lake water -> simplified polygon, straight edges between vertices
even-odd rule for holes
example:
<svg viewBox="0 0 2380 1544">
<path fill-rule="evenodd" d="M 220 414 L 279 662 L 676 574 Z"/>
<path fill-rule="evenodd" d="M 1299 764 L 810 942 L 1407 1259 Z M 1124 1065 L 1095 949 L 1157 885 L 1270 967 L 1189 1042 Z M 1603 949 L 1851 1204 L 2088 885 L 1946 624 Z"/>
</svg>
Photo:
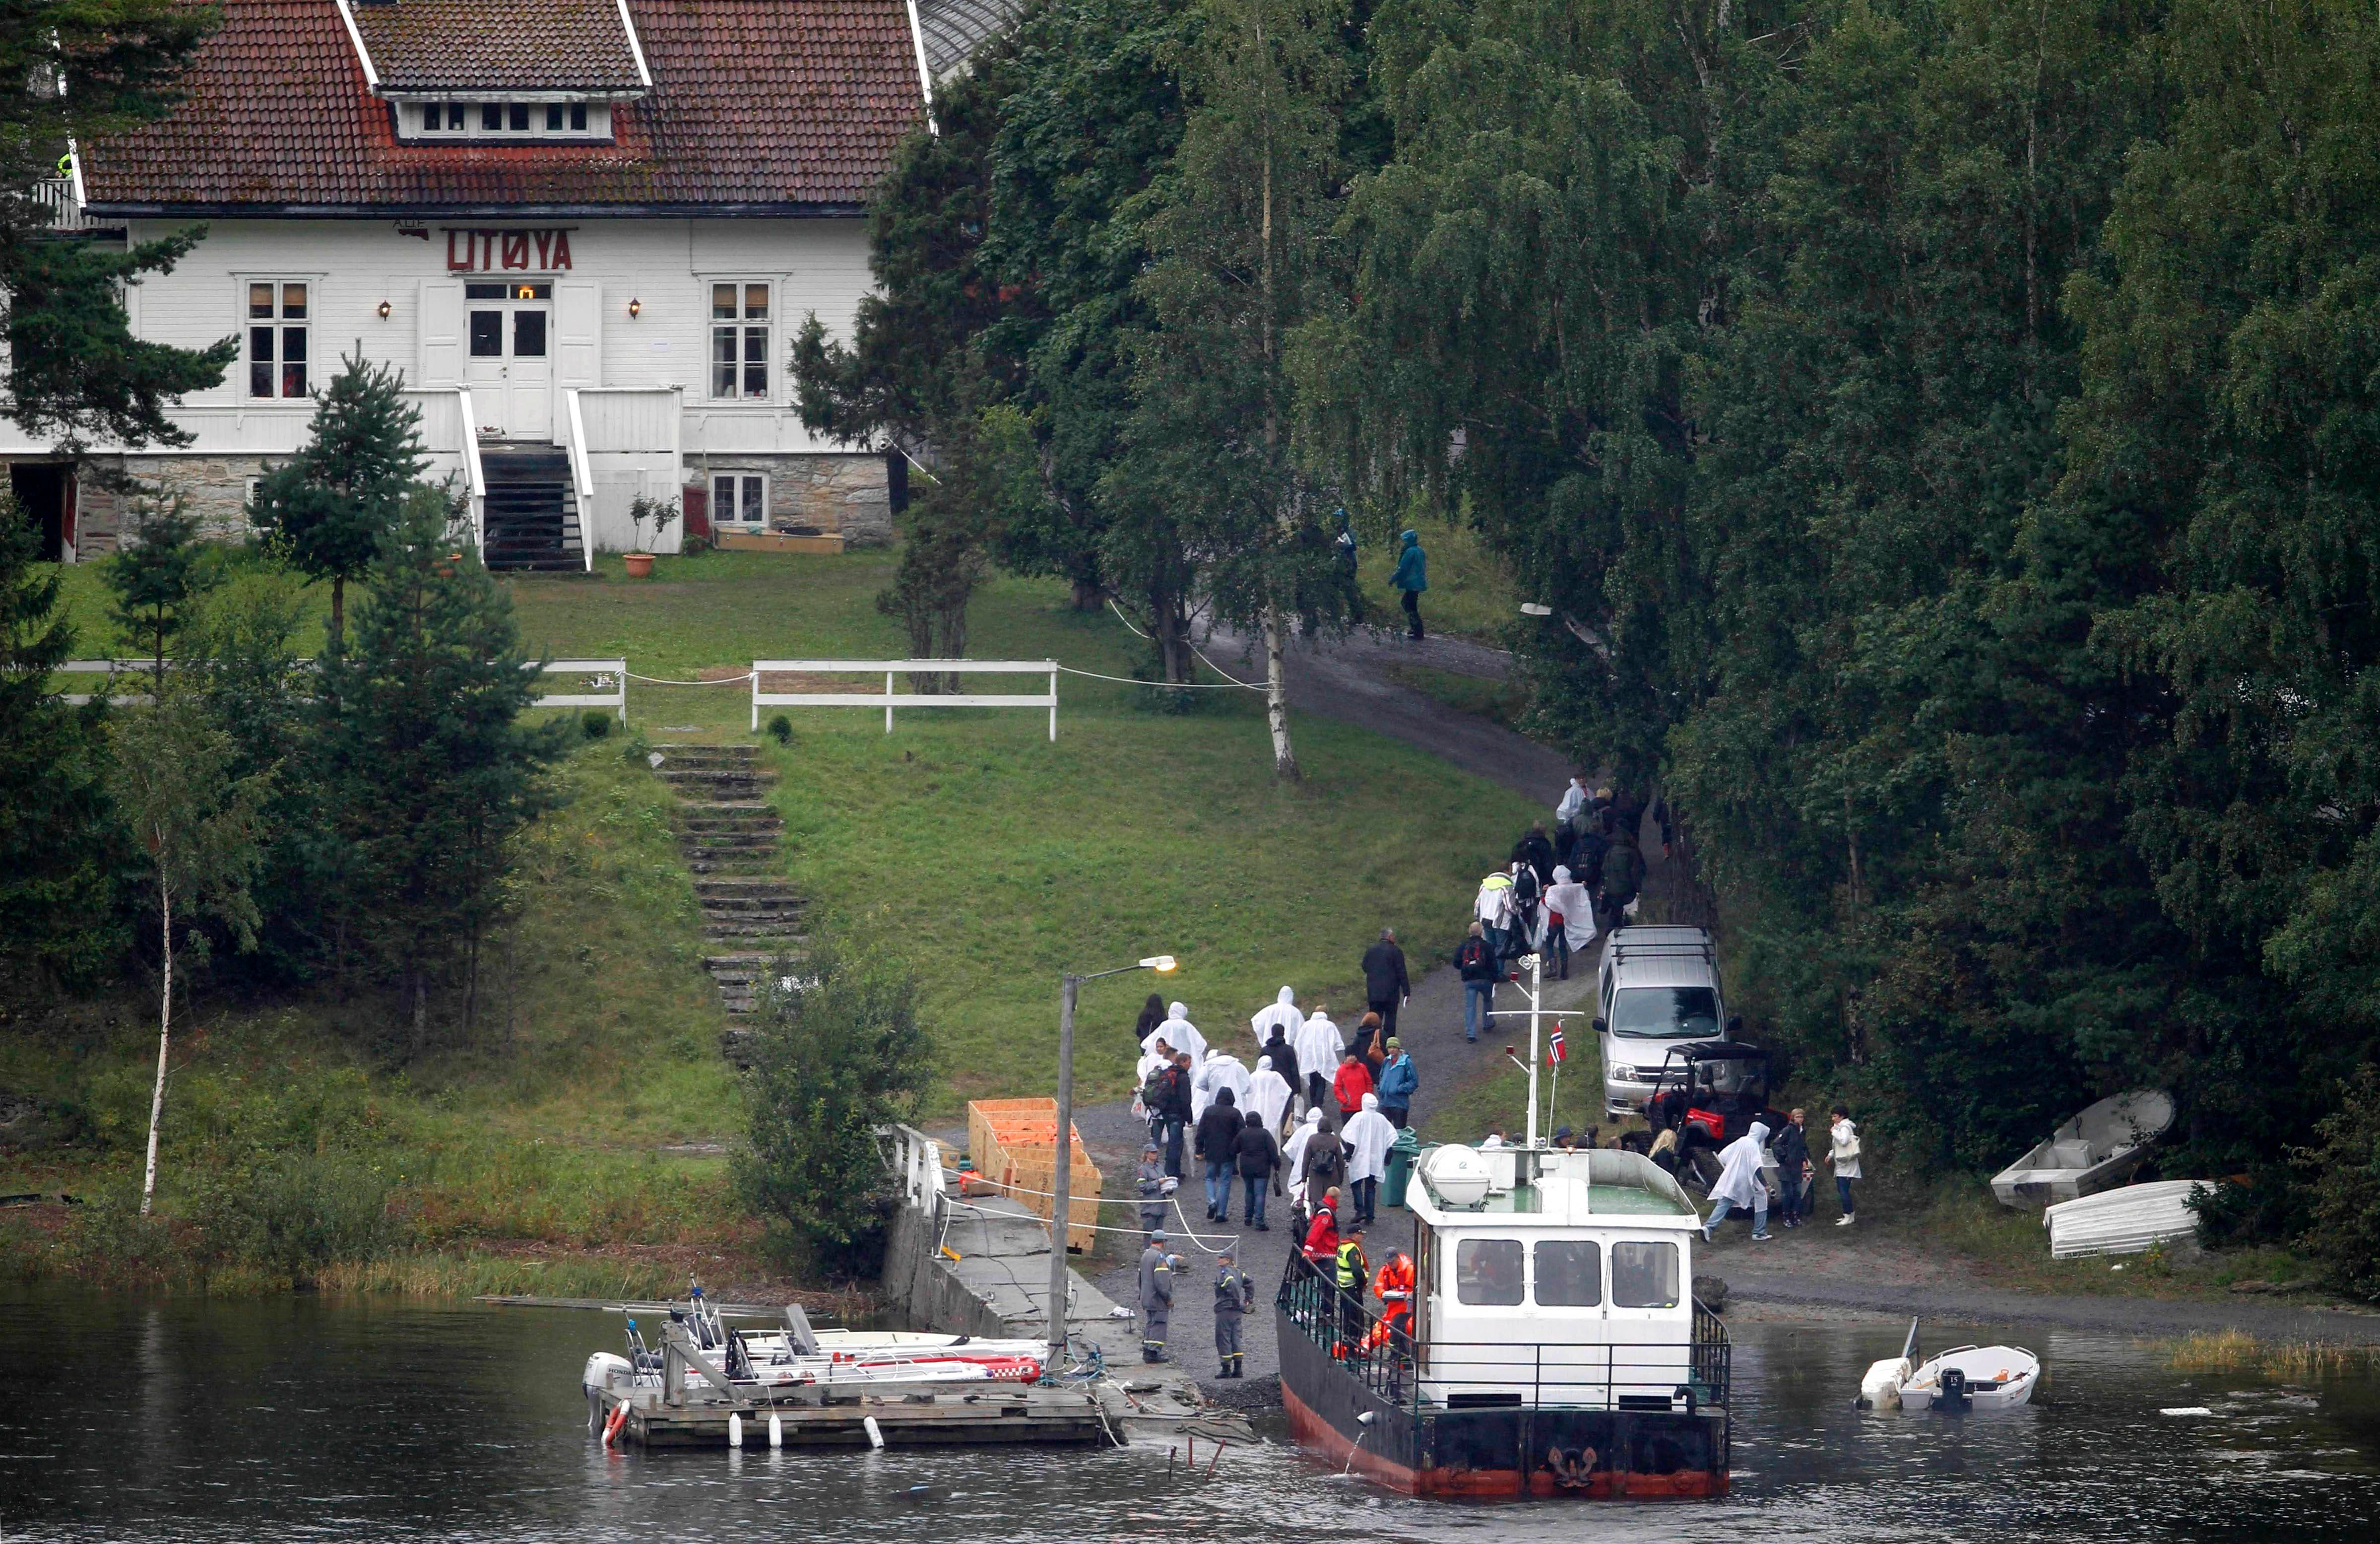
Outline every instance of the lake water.
<svg viewBox="0 0 2380 1544">
<path fill-rule="evenodd" d="M 1213 1479 L 1168 1472 L 1166 1450 L 930 1451 L 861 1454 L 606 1454 L 586 1435 L 578 1370 L 589 1350 L 615 1348 L 617 1316 L 391 1300 L 147 1301 L 46 1292 L 0 1298 L 7 1397 L 0 1402 L 0 1539 L 219 1541 L 303 1538 L 572 1541 L 813 1539 L 972 1541 L 1284 1539 L 1535 1541 L 1546 1538 L 1916 1540 L 2372 1539 L 2380 1513 L 2380 1388 L 2368 1378 L 2290 1386 L 2249 1375 L 2179 1375 L 2152 1348 L 2127 1341 L 1999 1327 L 2049 1362 L 2051 1383 L 2027 1411 L 1965 1417 L 1858 1413 L 1848 1403 L 1865 1364 L 1900 1350 L 1895 1329 L 1839 1324 L 1738 1323 L 1735 1494 L 1715 1502 L 1441 1504 L 1406 1501 L 1316 1465 L 1281 1442 L 1225 1452 Z M 2161 1407 L 2206 1405 L 2208 1417 L 2161 1416 Z"/>
</svg>

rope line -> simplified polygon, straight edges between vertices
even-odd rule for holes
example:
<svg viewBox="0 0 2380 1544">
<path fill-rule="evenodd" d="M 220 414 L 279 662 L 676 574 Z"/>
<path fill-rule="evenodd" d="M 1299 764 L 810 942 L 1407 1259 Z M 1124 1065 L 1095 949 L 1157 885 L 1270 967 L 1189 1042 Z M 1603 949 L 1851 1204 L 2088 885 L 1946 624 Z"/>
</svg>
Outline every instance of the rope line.
<svg viewBox="0 0 2380 1544">
<path fill-rule="evenodd" d="M 1169 1236 L 1186 1237 L 1203 1252 L 1212 1256 L 1224 1251 L 1208 1248 L 1203 1241 L 1207 1236 L 1221 1240 L 1227 1246 L 1234 1246 L 1245 1236 L 1240 1234 L 1199 1234 L 1191 1229 L 1181 1208 L 1178 1189 L 1175 1196 L 1165 1198 L 1182 1222 L 1179 1231 L 1169 1230 Z M 1007 1194 L 1034 1196 L 1055 1200 L 1054 1192 L 1038 1190 L 1014 1184 L 989 1180 L 980 1171 L 960 1171 L 944 1166 L 941 1173 L 955 1177 L 971 1176 Z M 1145 1229 L 1069 1222 L 1068 1227 L 1119 1234 L 1146 1234 Z M 1070 1211 L 1074 1203 L 1095 1200 L 1101 1204 L 1138 1207 L 1139 1199 L 1070 1195 Z M 985 1210 L 955 1195 L 945 1197 L 953 1204 L 980 1212 Z"/>
<path fill-rule="evenodd" d="M 626 673 L 629 679 L 647 683 L 687 687 L 698 687 L 740 685 L 752 680 L 753 673 L 747 671 L 742 675 L 720 679 L 684 680 L 647 676 L 631 672 Z"/>
<path fill-rule="evenodd" d="M 1196 645 L 1191 645 L 1192 651 L 1201 662 L 1206 663 L 1218 674 L 1225 676 L 1232 685 L 1260 693 L 1268 691 L 1266 687 L 1238 681 L 1207 657 Z"/>
<path fill-rule="evenodd" d="M 1219 683 L 1176 683 L 1112 676 L 1061 665 L 1057 667 L 1062 674 L 1148 687 L 1155 689 L 1221 689 L 1244 685 L 1235 681 L 1226 681 Z"/>
</svg>

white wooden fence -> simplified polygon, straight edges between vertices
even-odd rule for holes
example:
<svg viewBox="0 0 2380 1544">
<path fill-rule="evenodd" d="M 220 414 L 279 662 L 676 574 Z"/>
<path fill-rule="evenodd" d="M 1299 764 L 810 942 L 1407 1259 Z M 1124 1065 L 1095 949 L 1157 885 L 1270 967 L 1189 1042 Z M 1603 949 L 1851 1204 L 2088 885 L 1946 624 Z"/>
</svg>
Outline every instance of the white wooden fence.
<svg viewBox="0 0 2380 1544">
<path fill-rule="evenodd" d="M 1049 738 L 1057 738 L 1059 666 L 1055 661 L 1016 662 L 941 659 L 895 661 L 793 660 L 753 662 L 751 681 L 752 729 L 759 730 L 762 707 L 883 707 L 886 733 L 892 731 L 895 708 L 1047 708 L 1049 715 Z M 1044 694 L 906 694 L 894 691 L 898 675 L 905 674 L 996 674 L 1047 675 L 1048 688 Z M 767 692 L 762 689 L 764 675 L 880 674 L 884 675 L 884 692 Z"/>
<path fill-rule="evenodd" d="M 522 668 L 550 675 L 580 675 L 600 676 L 592 692 L 541 695 L 530 704 L 535 708 L 609 707 L 616 710 L 621 723 L 626 723 L 626 662 L 623 659 L 607 660 L 560 660 L 544 663 L 527 662 Z M 112 688 L 116 675 L 149 675 L 154 667 L 151 660 L 91 660 L 66 662 L 56 667 L 59 674 L 107 675 L 107 699 L 115 704 L 139 705 L 152 701 L 151 693 L 117 694 Z M 64 701 L 79 706 L 88 703 L 97 693 L 62 694 Z"/>
</svg>

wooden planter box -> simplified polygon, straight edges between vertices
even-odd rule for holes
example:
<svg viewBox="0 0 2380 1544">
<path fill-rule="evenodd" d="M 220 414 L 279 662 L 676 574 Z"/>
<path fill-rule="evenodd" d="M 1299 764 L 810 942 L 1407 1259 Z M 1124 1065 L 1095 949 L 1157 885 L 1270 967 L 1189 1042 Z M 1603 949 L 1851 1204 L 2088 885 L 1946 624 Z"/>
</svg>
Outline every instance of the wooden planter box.
<svg viewBox="0 0 2380 1544">
<path fill-rule="evenodd" d="M 1054 1207 L 1056 1104 L 1054 1099 L 970 1101 L 967 1107 L 969 1152 L 983 1184 L 997 1193 L 1008 1195 L 1044 1219 L 1052 1217 Z M 1093 1246 L 1103 1177 L 1087 1155 L 1077 1128 L 1071 1134 L 1070 1196 L 1067 1237 L 1069 1249 L 1087 1252 Z"/>
<path fill-rule="evenodd" d="M 715 537 L 715 545 L 722 551 L 741 551 L 840 553 L 844 549 L 842 534 L 796 535 L 762 532 L 720 530 Z"/>
</svg>

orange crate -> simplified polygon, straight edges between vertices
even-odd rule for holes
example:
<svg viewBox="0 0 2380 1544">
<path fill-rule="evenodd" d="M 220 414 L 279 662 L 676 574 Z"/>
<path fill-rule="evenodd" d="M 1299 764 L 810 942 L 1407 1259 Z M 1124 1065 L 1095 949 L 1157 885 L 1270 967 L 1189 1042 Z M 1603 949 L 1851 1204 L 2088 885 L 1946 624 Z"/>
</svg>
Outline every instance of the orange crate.
<svg viewBox="0 0 2380 1544">
<path fill-rule="evenodd" d="M 970 1101 L 968 1108 L 969 1152 L 983 1181 L 1047 1220 L 1054 1211 L 1056 1100 L 1045 1099 Z M 1085 1153 L 1078 1128 L 1071 1131 L 1070 1195 L 1067 1238 L 1070 1249 L 1087 1250 L 1093 1246 L 1103 1176 Z"/>
</svg>

